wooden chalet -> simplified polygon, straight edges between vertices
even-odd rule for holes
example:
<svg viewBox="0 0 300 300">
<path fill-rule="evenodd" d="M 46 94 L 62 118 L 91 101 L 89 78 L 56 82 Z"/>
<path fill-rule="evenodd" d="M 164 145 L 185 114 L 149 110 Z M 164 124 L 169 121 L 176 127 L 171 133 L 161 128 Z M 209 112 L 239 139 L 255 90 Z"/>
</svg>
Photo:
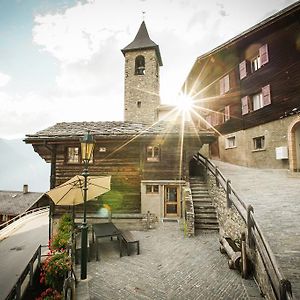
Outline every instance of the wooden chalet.
<svg viewBox="0 0 300 300">
<path fill-rule="evenodd" d="M 180 188 L 189 177 L 191 173 L 196 175 L 192 157 L 200 149 L 202 144 L 211 142 L 214 138 L 214 134 L 206 131 L 195 133 L 195 129 L 189 123 L 185 126 L 183 139 L 181 139 L 181 123 L 160 122 L 153 126 L 147 126 L 142 124 L 127 122 L 76 122 L 72 123 L 59 123 L 49 128 L 26 137 L 25 142 L 32 144 L 34 149 L 46 162 L 51 164 L 51 188 L 59 185 L 75 175 L 82 173 L 83 167 L 80 150 L 80 140 L 88 130 L 94 137 L 96 143 L 92 160 L 89 166 L 90 175 L 112 175 L 111 191 L 102 196 L 102 202 L 109 204 L 114 212 L 141 213 L 141 190 L 144 189 L 145 196 L 165 195 L 162 197 L 173 197 L 172 206 L 167 201 L 163 211 L 158 207 L 153 206 L 147 207 L 162 217 L 170 215 L 176 217 L 180 215 Z"/>
<path fill-rule="evenodd" d="M 220 138 L 210 147 L 210 155 L 222 160 L 247 166 L 267 168 L 289 168 L 293 170 L 300 170 L 300 122 L 299 117 L 300 105 L 300 3 L 299 1 L 279 12 L 209 52 L 197 58 L 185 82 L 184 87 L 194 98 L 199 108 L 199 112 L 202 117 L 198 121 L 203 128 L 216 128 Z"/>
</svg>

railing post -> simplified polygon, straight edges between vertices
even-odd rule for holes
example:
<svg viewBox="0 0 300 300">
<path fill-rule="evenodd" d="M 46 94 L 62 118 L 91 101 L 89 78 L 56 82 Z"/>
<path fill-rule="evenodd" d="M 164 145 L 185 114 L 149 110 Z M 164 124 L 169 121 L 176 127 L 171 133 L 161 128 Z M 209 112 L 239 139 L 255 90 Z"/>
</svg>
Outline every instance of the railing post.
<svg viewBox="0 0 300 300">
<path fill-rule="evenodd" d="M 217 165 L 215 168 L 215 175 L 216 185 L 219 189 L 219 184 L 218 175 L 219 171 Z"/>
<path fill-rule="evenodd" d="M 38 258 L 37 267 L 40 268 L 41 264 L 41 246 L 42 248 L 41 244 L 38 249 L 38 256 L 37 260 Z"/>
<path fill-rule="evenodd" d="M 208 172 L 208 162 L 206 156 L 205 159 L 205 163 L 204 178 L 204 182 L 206 183 L 207 182 Z"/>
<path fill-rule="evenodd" d="M 232 181 L 228 180 L 226 182 L 226 194 L 227 204 L 227 208 L 231 208 L 232 204 L 231 197 L 230 199 L 231 191 L 231 182 Z"/>
<path fill-rule="evenodd" d="M 285 279 L 281 279 L 283 280 L 280 280 L 280 300 L 285 300 L 289 299 L 287 297 L 287 293 L 289 293 L 291 297 L 292 295 L 292 289 L 290 281 Z"/>
<path fill-rule="evenodd" d="M 250 249 L 254 249 L 255 245 L 254 234 L 253 236 L 254 225 L 252 219 L 251 212 L 253 215 L 254 210 L 252 206 L 250 205 L 248 205 L 247 208 L 247 221 L 248 239 L 248 245 Z"/>
<path fill-rule="evenodd" d="M 33 286 L 33 280 L 34 272 L 33 268 L 34 260 L 31 260 L 29 264 L 29 269 L 30 283 L 30 284 L 28 285 Z"/>
</svg>

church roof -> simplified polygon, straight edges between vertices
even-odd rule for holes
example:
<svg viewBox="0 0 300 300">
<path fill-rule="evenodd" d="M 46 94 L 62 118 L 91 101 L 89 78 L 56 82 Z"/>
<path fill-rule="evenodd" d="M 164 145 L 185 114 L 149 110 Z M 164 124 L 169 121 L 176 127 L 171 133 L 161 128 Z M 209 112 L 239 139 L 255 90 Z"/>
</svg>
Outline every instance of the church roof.
<svg viewBox="0 0 300 300">
<path fill-rule="evenodd" d="M 181 133 L 181 123 L 173 123 L 161 121 L 151 126 L 145 124 L 129 122 L 115 121 L 107 121 L 105 122 L 68 122 L 58 123 L 48 128 L 31 135 L 26 135 L 25 142 L 29 143 L 33 141 L 41 140 L 68 139 L 77 139 L 83 136 L 88 130 L 95 138 L 99 137 L 99 138 L 103 137 L 107 139 L 112 138 L 126 138 L 134 136 L 150 136 L 162 134 L 166 134 L 177 135 Z M 196 130 L 190 122 L 185 123 L 185 134 L 190 135 L 202 134 Z M 211 133 L 205 132 L 206 135 Z"/>
<path fill-rule="evenodd" d="M 134 40 L 131 43 L 121 50 L 124 55 L 127 51 L 139 50 L 144 49 L 155 49 L 158 60 L 160 66 L 162 66 L 162 61 L 160 53 L 159 46 L 150 39 L 146 26 L 145 22 L 143 21 Z"/>
</svg>

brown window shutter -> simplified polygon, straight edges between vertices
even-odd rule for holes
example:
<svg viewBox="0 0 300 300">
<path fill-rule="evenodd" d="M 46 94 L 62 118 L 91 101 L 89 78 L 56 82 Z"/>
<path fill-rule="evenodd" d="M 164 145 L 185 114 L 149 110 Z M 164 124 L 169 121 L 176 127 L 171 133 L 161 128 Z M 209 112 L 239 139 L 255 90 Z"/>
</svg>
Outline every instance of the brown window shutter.
<svg viewBox="0 0 300 300">
<path fill-rule="evenodd" d="M 239 67 L 240 79 L 241 79 L 245 78 L 247 75 L 246 60 L 242 61 L 239 65 Z"/>
<path fill-rule="evenodd" d="M 223 95 L 225 92 L 225 83 L 224 78 L 221 78 L 220 81 L 220 95 Z"/>
<path fill-rule="evenodd" d="M 228 106 L 225 106 L 225 117 L 224 115 L 225 122 L 229 120 L 230 118 L 230 105 L 226 105 Z"/>
<path fill-rule="evenodd" d="M 241 99 L 242 109 L 242 115 L 244 115 L 248 113 L 249 112 L 249 108 L 248 101 L 249 98 L 250 97 L 246 96 Z"/>
<path fill-rule="evenodd" d="M 265 44 L 259 48 L 259 54 L 261 62 L 261 65 L 263 65 L 269 62 L 268 51 L 268 46 L 269 45 Z"/>
<path fill-rule="evenodd" d="M 271 104 L 271 98 L 270 89 L 270 85 L 268 85 L 262 88 L 263 104 L 265 106 L 266 106 L 270 104 Z"/>
<path fill-rule="evenodd" d="M 229 91 L 230 87 L 230 85 L 229 74 L 227 74 L 224 78 L 224 91 L 225 93 Z"/>
<path fill-rule="evenodd" d="M 206 128 L 210 128 L 210 126 L 212 123 L 212 119 L 211 115 L 209 115 L 205 117 L 205 119 L 207 123 L 205 123 L 206 127 Z"/>
</svg>

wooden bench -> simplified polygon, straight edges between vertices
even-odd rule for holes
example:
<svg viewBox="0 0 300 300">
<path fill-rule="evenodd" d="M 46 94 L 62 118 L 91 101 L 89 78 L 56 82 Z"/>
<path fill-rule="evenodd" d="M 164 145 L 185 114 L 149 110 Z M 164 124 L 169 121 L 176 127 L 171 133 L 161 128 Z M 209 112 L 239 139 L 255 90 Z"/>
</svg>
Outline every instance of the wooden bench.
<svg viewBox="0 0 300 300">
<path fill-rule="evenodd" d="M 138 240 L 134 237 L 130 231 L 126 230 L 121 230 L 121 235 L 122 241 L 125 245 L 127 250 L 127 254 L 129 257 L 130 253 L 130 245 L 135 244 L 136 244 L 137 250 L 137 254 L 139 255 L 140 253 L 139 240 Z M 120 251 L 120 256 L 122 256 L 122 251 Z"/>
</svg>

